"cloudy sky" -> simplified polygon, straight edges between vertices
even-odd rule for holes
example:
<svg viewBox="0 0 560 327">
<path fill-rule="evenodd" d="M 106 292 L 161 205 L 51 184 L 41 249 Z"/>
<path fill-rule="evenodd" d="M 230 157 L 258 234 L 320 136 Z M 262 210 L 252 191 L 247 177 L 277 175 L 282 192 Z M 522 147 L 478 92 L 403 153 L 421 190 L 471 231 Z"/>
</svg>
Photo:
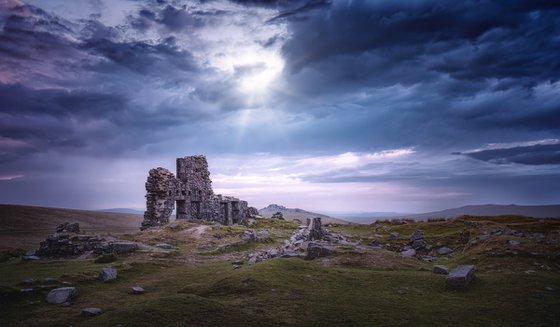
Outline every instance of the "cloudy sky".
<svg viewBox="0 0 560 327">
<path fill-rule="evenodd" d="M 0 202 L 79 208 L 144 207 L 144 184 L 149 168 L 162 166 L 174 171 L 175 157 L 204 153 L 208 157 L 215 192 L 242 197 L 258 208 L 273 203 L 321 211 L 379 211 L 420 212 L 470 204 L 492 203 L 545 204 L 560 202 L 560 5 L 559 1 L 520 0 L 503 1 L 339 0 L 271 1 L 212 0 L 0 0 Z"/>
</svg>

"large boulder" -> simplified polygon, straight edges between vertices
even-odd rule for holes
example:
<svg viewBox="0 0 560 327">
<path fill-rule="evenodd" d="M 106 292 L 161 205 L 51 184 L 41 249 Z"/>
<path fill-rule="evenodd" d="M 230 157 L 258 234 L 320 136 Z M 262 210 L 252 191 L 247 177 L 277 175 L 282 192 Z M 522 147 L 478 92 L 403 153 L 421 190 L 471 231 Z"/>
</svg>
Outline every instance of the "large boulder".
<svg viewBox="0 0 560 327">
<path fill-rule="evenodd" d="M 327 247 L 323 245 L 315 243 L 310 242 L 308 245 L 307 250 L 306 259 L 311 260 L 316 259 L 314 258 L 324 257 L 330 254 L 331 250 Z"/>
<path fill-rule="evenodd" d="M 456 290 L 465 290 L 469 286 L 471 282 L 474 278 L 475 266 L 473 265 L 460 265 L 451 271 L 447 276 L 445 284 L 447 289 Z"/>
<path fill-rule="evenodd" d="M 110 243 L 110 249 L 118 254 L 125 254 L 130 253 L 135 251 L 139 248 L 137 244 L 135 242 L 125 241 L 115 241 Z"/>
<path fill-rule="evenodd" d="M 75 287 L 64 287 L 60 288 L 57 288 L 50 291 L 47 296 L 46 300 L 48 303 L 55 304 L 61 304 L 67 302 L 69 302 L 76 294 L 77 296 L 77 291 Z"/>
<path fill-rule="evenodd" d="M 109 267 L 105 267 L 101 269 L 100 278 L 103 282 L 112 281 L 117 279 L 118 273 L 116 269 L 114 268 Z"/>
</svg>

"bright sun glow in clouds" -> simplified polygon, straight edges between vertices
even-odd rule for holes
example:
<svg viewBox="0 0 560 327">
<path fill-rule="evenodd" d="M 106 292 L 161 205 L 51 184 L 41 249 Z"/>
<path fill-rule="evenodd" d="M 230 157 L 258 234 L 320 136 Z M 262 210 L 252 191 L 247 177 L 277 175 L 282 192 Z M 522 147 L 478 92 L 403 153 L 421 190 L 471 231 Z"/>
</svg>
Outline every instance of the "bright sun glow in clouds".
<svg viewBox="0 0 560 327">
<path fill-rule="evenodd" d="M 263 52 L 259 54 L 255 53 L 248 55 L 243 59 L 247 61 L 247 65 L 250 65 L 256 67 L 239 79 L 239 85 L 242 92 L 250 94 L 255 94 L 264 93 L 275 79 L 282 71 L 284 64 L 280 56 L 272 52 Z"/>
</svg>

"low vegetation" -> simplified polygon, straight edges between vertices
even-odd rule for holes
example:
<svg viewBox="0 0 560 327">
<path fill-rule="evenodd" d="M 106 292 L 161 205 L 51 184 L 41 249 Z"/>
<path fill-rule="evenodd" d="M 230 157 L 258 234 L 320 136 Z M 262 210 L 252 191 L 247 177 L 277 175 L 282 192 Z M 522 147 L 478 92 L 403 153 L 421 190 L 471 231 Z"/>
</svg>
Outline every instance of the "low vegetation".
<svg viewBox="0 0 560 327">
<path fill-rule="evenodd" d="M 332 255 L 310 261 L 299 258 L 278 258 L 247 265 L 247 254 L 256 249 L 278 247 L 298 227 L 296 222 L 259 220 L 252 226 L 229 227 L 180 222 L 173 228 L 124 234 L 123 238 L 143 244 L 140 250 L 132 254 L 116 256 L 99 263 L 100 257 L 22 261 L 19 256 L 25 251 L 4 252 L 7 258 L 0 265 L 0 326 L 114 326 L 118 324 L 132 326 L 332 326 L 556 326 L 560 320 L 560 220 L 504 216 L 500 217 L 462 217 L 457 219 L 426 222 L 379 222 L 369 225 L 330 225 L 328 229 L 345 234 L 355 243 L 342 247 Z M 449 255 L 435 255 L 437 263 L 454 267 L 460 264 L 475 264 L 477 269 L 474 283 L 464 292 L 446 290 L 444 284 L 445 276 L 432 273 L 433 262 L 422 260 L 422 256 L 403 258 L 398 250 L 415 230 L 423 230 L 427 244 L 443 244 L 454 251 Z M 45 297 L 49 290 L 70 283 L 76 287 L 79 293 L 68 307 L 45 303 Z M 269 241 L 253 241 L 222 251 L 218 249 L 244 239 L 240 236 L 248 230 L 267 231 Z M 118 280 L 104 284 L 98 278 L 100 268 L 109 266 L 118 269 Z M 87 307 L 100 307 L 104 313 L 94 317 L 80 317 L 80 310 Z M 145 288 L 145 294 L 131 294 L 133 285 Z M 29 286 L 23 281 L 31 278 L 38 279 Z M 162 243 L 171 245 L 170 249 L 160 248 Z M 33 288 L 32 293 L 21 292 L 25 288 Z M 45 277 L 57 280 L 46 284 Z M 396 239 L 391 239 L 391 233 L 399 233 Z M 369 246 L 373 241 L 383 246 Z"/>
</svg>

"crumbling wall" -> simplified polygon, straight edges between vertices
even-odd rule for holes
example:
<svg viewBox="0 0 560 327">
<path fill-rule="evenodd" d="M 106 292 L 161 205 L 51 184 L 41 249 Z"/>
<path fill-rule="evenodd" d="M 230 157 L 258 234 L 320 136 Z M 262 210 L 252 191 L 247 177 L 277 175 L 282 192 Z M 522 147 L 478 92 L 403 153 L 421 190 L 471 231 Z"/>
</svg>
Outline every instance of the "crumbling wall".
<svg viewBox="0 0 560 327">
<path fill-rule="evenodd" d="M 146 196 L 146 203 L 147 209 L 144 215 L 144 220 L 142 223 L 142 228 L 154 227 L 163 225 L 169 222 L 169 218 L 174 210 L 175 200 L 174 196 L 176 192 L 177 182 L 174 175 L 169 170 L 159 167 L 158 168 L 149 170 L 149 175 L 145 185 L 147 193 Z"/>
</svg>

